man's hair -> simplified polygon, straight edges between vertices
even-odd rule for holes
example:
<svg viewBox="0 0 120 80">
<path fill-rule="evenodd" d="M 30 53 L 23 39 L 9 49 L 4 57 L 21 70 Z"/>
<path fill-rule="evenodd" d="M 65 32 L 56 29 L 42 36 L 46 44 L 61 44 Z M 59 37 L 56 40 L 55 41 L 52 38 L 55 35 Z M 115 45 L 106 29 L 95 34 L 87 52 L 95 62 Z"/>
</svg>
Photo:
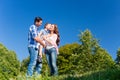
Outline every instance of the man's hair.
<svg viewBox="0 0 120 80">
<path fill-rule="evenodd" d="M 34 21 L 34 25 L 37 21 L 38 22 L 42 21 L 42 18 L 40 17 L 35 17 Z"/>
</svg>

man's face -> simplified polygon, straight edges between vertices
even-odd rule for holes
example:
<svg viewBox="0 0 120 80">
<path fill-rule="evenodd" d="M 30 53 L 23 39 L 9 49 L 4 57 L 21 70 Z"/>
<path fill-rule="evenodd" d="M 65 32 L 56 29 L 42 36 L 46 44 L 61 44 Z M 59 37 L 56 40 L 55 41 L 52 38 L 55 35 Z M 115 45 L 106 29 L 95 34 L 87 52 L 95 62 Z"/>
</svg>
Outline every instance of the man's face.
<svg viewBox="0 0 120 80">
<path fill-rule="evenodd" d="M 42 21 L 37 22 L 35 23 L 37 27 L 41 26 L 42 25 Z"/>
</svg>

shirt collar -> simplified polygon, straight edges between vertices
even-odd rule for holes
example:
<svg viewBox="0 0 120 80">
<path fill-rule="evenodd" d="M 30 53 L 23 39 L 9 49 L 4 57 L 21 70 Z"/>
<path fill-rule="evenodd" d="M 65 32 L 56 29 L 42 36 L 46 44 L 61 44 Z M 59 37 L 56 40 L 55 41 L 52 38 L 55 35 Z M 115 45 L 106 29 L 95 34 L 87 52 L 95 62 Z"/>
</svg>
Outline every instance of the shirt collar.
<svg viewBox="0 0 120 80">
<path fill-rule="evenodd" d="M 35 28 L 38 30 L 40 28 L 38 27 L 34 24 Z"/>
</svg>

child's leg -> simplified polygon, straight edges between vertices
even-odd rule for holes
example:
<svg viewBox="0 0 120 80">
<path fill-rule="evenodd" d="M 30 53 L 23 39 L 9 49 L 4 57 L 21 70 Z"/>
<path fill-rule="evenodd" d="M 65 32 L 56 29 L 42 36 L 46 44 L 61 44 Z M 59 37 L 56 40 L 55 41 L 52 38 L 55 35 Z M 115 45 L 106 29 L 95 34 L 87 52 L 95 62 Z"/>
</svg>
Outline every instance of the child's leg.
<svg viewBox="0 0 120 80">
<path fill-rule="evenodd" d="M 39 47 L 39 56 L 43 57 L 42 56 L 42 52 L 43 46 L 41 44 Z"/>
</svg>

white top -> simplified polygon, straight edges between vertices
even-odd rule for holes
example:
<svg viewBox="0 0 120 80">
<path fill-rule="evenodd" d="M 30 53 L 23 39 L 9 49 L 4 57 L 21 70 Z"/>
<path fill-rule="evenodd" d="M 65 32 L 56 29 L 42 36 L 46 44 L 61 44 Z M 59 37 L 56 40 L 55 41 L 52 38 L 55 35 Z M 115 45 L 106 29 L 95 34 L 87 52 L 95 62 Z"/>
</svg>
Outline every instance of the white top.
<svg viewBox="0 0 120 80">
<path fill-rule="evenodd" d="M 50 41 L 52 42 L 50 43 L 46 41 L 45 42 L 47 46 L 46 48 L 50 48 L 55 47 L 57 46 L 56 42 L 57 38 L 57 35 L 55 34 L 49 37 L 46 38 Z"/>
</svg>

